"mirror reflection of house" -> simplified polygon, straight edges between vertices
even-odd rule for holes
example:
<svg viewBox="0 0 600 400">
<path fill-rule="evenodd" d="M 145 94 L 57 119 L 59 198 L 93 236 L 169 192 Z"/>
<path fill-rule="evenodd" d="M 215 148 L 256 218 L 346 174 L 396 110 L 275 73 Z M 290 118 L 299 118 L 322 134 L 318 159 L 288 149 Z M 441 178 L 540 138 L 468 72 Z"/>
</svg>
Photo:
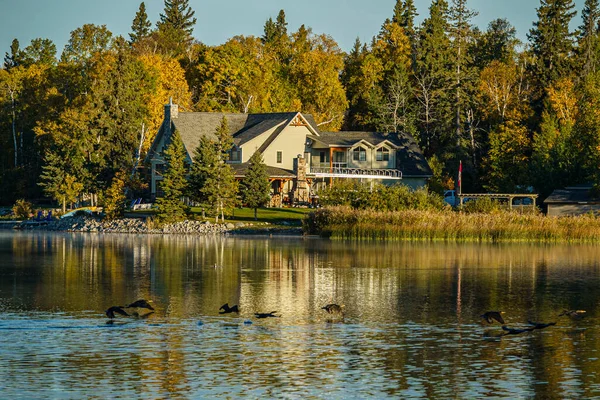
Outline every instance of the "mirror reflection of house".
<svg viewBox="0 0 600 400">
<path fill-rule="evenodd" d="M 271 206 L 280 206 L 285 203 L 308 202 L 316 195 L 316 191 L 332 183 L 336 179 L 354 179 L 366 182 L 381 182 L 385 184 L 403 183 L 415 189 L 425 186 L 432 173 L 422 153 L 412 137 L 404 133 L 344 132 L 321 132 L 311 115 L 296 112 L 282 113 L 247 114 L 192 112 L 179 112 L 177 105 L 170 103 L 165 106 L 165 117 L 146 159 L 151 168 L 150 189 L 152 200 L 161 195 L 160 184 L 164 167 L 163 152 L 171 136 L 177 131 L 180 135 L 187 152 L 187 162 L 191 164 L 193 152 L 203 135 L 216 140 L 215 132 L 223 116 L 227 119 L 234 143 L 228 163 L 233 167 L 236 179 L 243 179 L 249 165 L 248 161 L 255 151 L 261 152 L 271 184 Z"/>
</svg>

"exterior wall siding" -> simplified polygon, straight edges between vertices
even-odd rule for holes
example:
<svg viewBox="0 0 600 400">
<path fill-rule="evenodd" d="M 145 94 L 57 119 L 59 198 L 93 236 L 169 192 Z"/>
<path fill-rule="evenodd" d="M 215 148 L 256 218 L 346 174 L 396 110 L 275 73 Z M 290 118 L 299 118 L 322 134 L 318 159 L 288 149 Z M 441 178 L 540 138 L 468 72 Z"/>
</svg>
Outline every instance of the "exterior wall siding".
<svg viewBox="0 0 600 400">
<path fill-rule="evenodd" d="M 556 217 L 578 215 L 586 214 L 592 212 L 596 214 L 600 213 L 600 204 L 556 204 L 552 203 L 547 205 L 547 215 Z"/>
<path fill-rule="evenodd" d="M 306 145 L 306 136 L 311 133 L 307 127 L 301 126 L 287 126 L 267 148 L 263 154 L 265 164 L 272 166 L 289 170 L 293 170 L 294 166 L 294 159 L 296 159 L 298 155 L 304 156 Z M 277 163 L 277 152 L 282 152 L 282 163 Z"/>
</svg>

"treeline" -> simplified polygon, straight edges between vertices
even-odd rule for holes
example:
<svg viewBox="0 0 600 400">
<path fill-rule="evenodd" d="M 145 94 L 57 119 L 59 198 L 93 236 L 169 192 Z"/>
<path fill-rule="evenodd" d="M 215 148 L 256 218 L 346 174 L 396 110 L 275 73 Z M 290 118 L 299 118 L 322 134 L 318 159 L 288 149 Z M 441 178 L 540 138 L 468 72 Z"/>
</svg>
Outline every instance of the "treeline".
<svg viewBox="0 0 600 400">
<path fill-rule="evenodd" d="M 433 188 L 453 187 L 459 161 L 463 160 L 463 191 L 515 192 L 532 186 L 544 197 L 557 187 L 597 181 L 600 158 L 600 77 L 598 69 L 600 8 L 597 0 L 585 0 L 578 31 L 568 29 L 576 14 L 573 0 L 541 0 L 527 43 L 520 43 L 509 20 L 493 20 L 484 31 L 471 24 L 476 12 L 470 9 L 466 0 L 433 0 L 421 25 L 416 24 L 417 11 L 412 0 L 398 0 L 380 31 L 368 44 L 358 41 L 346 55 L 331 36 L 315 34 L 303 24 L 296 32 L 289 31 L 284 11 L 266 21 L 262 37 L 236 36 L 219 46 L 207 46 L 193 39 L 195 13 L 185 0 L 165 0 L 163 12 L 153 28 L 142 2 L 133 20 L 129 38 L 115 37 L 104 26 L 86 25 L 74 30 L 60 57 L 49 39 L 35 39 L 23 49 L 15 39 L 0 71 L 0 203 L 11 203 L 18 198 L 36 199 L 45 196 L 68 202 L 85 195 L 94 202 L 107 191 L 117 175 L 131 194 L 145 189 L 135 173 L 163 118 L 163 105 L 170 97 L 185 111 L 244 112 L 300 111 L 312 114 L 323 131 L 360 130 L 411 133 L 419 143 L 435 173 Z"/>
</svg>

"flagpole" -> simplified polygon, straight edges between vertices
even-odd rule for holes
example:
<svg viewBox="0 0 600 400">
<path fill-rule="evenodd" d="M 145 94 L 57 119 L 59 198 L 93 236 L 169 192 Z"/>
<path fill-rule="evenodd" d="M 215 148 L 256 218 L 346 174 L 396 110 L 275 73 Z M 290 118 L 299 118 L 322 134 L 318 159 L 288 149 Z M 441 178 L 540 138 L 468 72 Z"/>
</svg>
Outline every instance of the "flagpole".
<svg viewBox="0 0 600 400">
<path fill-rule="evenodd" d="M 458 187 L 459 195 L 463 194 L 462 193 L 462 161 L 461 159 L 459 166 L 458 183 Z"/>
</svg>

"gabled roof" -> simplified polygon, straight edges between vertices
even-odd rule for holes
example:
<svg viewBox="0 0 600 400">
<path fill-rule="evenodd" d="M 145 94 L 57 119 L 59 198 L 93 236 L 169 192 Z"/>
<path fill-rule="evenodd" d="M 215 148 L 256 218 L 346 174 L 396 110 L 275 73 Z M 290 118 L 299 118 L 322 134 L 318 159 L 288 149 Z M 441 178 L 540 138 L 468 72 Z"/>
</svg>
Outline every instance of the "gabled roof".
<svg viewBox="0 0 600 400">
<path fill-rule="evenodd" d="M 567 203 L 571 204 L 586 203 L 600 203 L 600 199 L 591 197 L 590 194 L 589 188 L 571 188 L 569 189 L 554 190 L 550 196 L 545 199 L 544 203 L 549 204 L 562 204 Z"/>
<path fill-rule="evenodd" d="M 287 178 L 291 179 L 296 178 L 296 174 L 292 171 L 275 167 L 270 166 L 266 166 L 266 171 L 270 179 L 271 178 Z M 234 171 L 235 178 L 244 178 L 249 167 L 249 162 L 245 163 L 235 164 L 229 164 Z"/>
<path fill-rule="evenodd" d="M 178 131 L 190 157 L 198 145 L 202 136 L 216 139 L 215 133 L 224 116 L 227 120 L 229 129 L 233 137 L 235 145 L 240 146 L 273 128 L 280 125 L 258 150 L 262 151 L 274 140 L 277 135 L 299 115 L 308 123 L 308 129 L 318 136 L 319 132 L 316 123 L 311 115 L 296 112 L 251 114 L 200 112 L 180 112 L 177 118 L 171 118 L 171 132 Z M 164 121 L 155 139 L 155 143 L 159 142 L 165 131 Z M 147 157 L 152 157 L 154 150 L 154 143 Z"/>
<path fill-rule="evenodd" d="M 311 135 L 309 139 L 329 147 L 343 147 L 350 148 L 361 142 L 366 142 L 375 147 L 385 144 L 391 144 L 397 148 L 397 168 L 401 171 L 404 178 L 413 177 L 432 177 L 433 173 L 419 147 L 412 136 L 406 133 L 391 133 L 369 132 L 345 131 L 338 132 L 321 132 L 320 136 Z"/>
<path fill-rule="evenodd" d="M 311 139 L 324 144 L 330 147 L 352 147 L 359 142 L 363 141 L 375 146 L 381 144 L 386 141 L 396 146 L 400 146 L 404 142 L 399 138 L 405 134 L 403 134 L 372 132 L 347 131 L 342 131 L 338 132 L 321 132 L 320 136 L 310 136 Z"/>
</svg>

